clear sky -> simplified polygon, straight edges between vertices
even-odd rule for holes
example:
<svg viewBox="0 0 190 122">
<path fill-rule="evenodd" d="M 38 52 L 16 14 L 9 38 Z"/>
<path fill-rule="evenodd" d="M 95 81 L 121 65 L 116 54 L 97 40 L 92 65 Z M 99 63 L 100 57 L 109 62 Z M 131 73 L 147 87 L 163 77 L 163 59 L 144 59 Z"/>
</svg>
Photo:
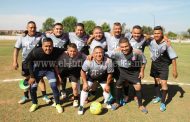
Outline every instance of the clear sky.
<svg viewBox="0 0 190 122">
<path fill-rule="evenodd" d="M 85 20 L 93 20 L 99 25 L 105 22 L 112 24 L 117 21 L 123 23 L 124 21 L 127 25 L 127 28 L 131 28 L 132 26 L 137 24 L 142 26 L 143 25 L 154 27 L 154 17 L 155 19 L 155 25 L 161 25 L 165 27 L 166 31 L 172 31 L 176 32 L 187 31 L 188 28 L 190 28 L 190 0 L 92 0 L 32 0 L 0 0 L 0 30 L 9 29 L 25 29 L 26 23 L 31 20 L 36 22 L 39 30 L 41 27 L 43 22 L 49 17 L 54 18 L 56 22 L 61 22 L 65 17 L 69 16 L 73 16 L 77 17 L 78 21 L 81 22 Z"/>
</svg>

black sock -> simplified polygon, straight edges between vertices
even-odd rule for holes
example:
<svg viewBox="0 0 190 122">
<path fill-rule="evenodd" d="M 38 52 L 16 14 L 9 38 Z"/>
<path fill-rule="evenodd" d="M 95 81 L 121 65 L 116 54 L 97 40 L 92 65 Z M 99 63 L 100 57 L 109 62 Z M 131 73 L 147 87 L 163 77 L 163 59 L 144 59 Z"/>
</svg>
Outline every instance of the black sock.
<svg viewBox="0 0 190 122">
<path fill-rule="evenodd" d="M 42 96 L 45 96 L 46 95 L 46 91 L 40 91 L 42 92 Z"/>
<path fill-rule="evenodd" d="M 78 96 L 74 96 L 74 100 L 79 100 L 79 97 Z"/>
<path fill-rule="evenodd" d="M 138 105 L 141 106 L 142 106 L 142 94 L 141 89 L 140 91 L 136 91 L 136 95 L 138 99 Z"/>
<path fill-rule="evenodd" d="M 62 90 L 60 91 L 65 92 L 66 90 L 66 83 L 67 81 L 66 80 L 68 79 L 64 78 L 62 84 Z"/>
<path fill-rule="evenodd" d="M 167 93 L 168 90 L 162 90 L 162 96 L 161 103 L 165 103 L 165 101 Z"/>
<path fill-rule="evenodd" d="M 116 103 L 119 104 L 120 104 L 120 100 L 122 97 L 122 88 L 117 88 L 116 86 Z"/>
<path fill-rule="evenodd" d="M 129 90 L 129 85 L 128 85 L 124 87 L 124 95 L 127 96 L 128 96 Z"/>
<path fill-rule="evenodd" d="M 136 91 L 134 87 L 133 86 L 131 90 L 134 96 L 138 96 L 136 94 Z"/>
<path fill-rule="evenodd" d="M 161 98 L 161 94 L 159 85 L 157 84 L 155 84 L 155 86 L 156 96 Z"/>
<path fill-rule="evenodd" d="M 90 94 L 94 96 L 96 95 L 96 91 L 89 91 L 89 95 Z"/>
<path fill-rule="evenodd" d="M 29 98 L 29 92 L 27 91 L 25 91 L 24 94 L 25 97 Z"/>
</svg>

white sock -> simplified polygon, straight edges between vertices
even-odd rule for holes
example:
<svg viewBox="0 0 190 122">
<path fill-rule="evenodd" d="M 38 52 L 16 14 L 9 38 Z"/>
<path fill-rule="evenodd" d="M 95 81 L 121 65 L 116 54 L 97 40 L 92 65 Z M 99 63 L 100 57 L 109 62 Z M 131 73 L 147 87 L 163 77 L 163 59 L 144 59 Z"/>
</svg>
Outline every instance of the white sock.
<svg viewBox="0 0 190 122">
<path fill-rule="evenodd" d="M 100 84 L 103 90 L 104 103 L 106 103 L 107 102 L 110 95 L 110 93 L 108 93 L 105 91 L 104 91 L 106 84 L 104 83 L 105 84 L 101 83 Z"/>
<path fill-rule="evenodd" d="M 82 90 L 81 92 L 80 99 L 80 106 L 84 106 L 85 101 L 88 97 L 88 92 L 86 92 Z"/>
</svg>

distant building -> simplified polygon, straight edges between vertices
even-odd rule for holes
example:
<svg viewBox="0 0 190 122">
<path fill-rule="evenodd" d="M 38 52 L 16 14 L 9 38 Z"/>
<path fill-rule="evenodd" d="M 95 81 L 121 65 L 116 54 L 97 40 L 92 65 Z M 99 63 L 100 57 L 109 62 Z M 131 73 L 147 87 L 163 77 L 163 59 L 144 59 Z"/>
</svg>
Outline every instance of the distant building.
<svg viewBox="0 0 190 122">
<path fill-rule="evenodd" d="M 0 30 L 0 35 L 15 35 L 13 36 L 18 35 L 19 35 L 23 33 L 25 31 L 23 30 Z"/>
</svg>

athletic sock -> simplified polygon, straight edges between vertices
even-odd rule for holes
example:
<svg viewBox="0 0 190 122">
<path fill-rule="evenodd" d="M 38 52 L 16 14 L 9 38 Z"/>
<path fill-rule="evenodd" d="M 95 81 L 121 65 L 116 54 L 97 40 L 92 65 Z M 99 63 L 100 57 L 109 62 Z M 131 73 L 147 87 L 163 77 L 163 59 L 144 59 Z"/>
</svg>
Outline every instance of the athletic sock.
<svg viewBox="0 0 190 122">
<path fill-rule="evenodd" d="M 117 88 L 116 86 L 116 97 L 115 95 L 116 99 L 116 103 L 119 104 L 120 104 L 120 100 L 122 97 L 122 88 Z"/>
<path fill-rule="evenodd" d="M 29 92 L 28 91 L 24 91 L 24 96 L 27 98 L 29 98 Z"/>
<path fill-rule="evenodd" d="M 136 91 L 136 95 L 138 99 L 138 105 L 141 106 L 142 106 L 142 94 L 141 89 L 140 91 Z"/>
<path fill-rule="evenodd" d="M 161 94 L 159 85 L 157 84 L 155 84 L 155 88 L 156 96 L 161 98 Z"/>
<path fill-rule="evenodd" d="M 162 90 L 162 96 L 161 103 L 165 103 L 167 92 L 169 90 Z"/>
<path fill-rule="evenodd" d="M 86 92 L 82 90 L 81 93 L 80 102 L 80 106 L 84 106 L 85 101 L 88 97 L 88 92 Z"/>
<path fill-rule="evenodd" d="M 129 90 L 129 85 L 128 85 L 124 87 L 124 92 L 125 96 L 128 96 Z"/>
</svg>

